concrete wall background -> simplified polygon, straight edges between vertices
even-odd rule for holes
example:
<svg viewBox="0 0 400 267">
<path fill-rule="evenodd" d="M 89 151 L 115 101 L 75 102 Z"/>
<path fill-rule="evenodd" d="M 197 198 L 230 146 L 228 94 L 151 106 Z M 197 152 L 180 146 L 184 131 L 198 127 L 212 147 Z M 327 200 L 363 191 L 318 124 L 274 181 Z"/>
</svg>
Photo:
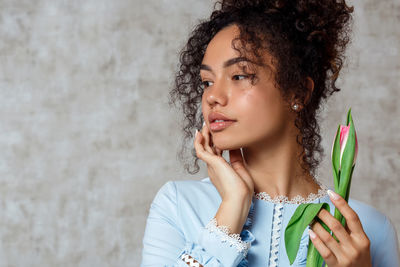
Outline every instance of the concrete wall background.
<svg viewBox="0 0 400 267">
<path fill-rule="evenodd" d="M 154 0 L 150 1 L 126 0 L 51 1 L 39 0 L 0 0 L 0 232 L 0 266 L 137 266 L 141 258 L 143 232 L 150 204 L 159 188 L 168 180 L 199 179 L 207 176 L 205 166 L 194 176 L 185 173 L 175 156 L 180 144 L 180 114 L 168 107 L 167 99 L 175 68 L 178 62 L 178 51 L 185 42 L 189 32 L 199 19 L 208 17 L 214 1 L 202 1 Z M 330 146 L 338 123 L 344 123 L 347 110 L 351 106 L 359 140 L 359 158 L 353 178 L 351 196 L 372 205 L 389 216 L 399 232 L 400 228 L 400 184 L 399 179 L 400 127 L 395 118 L 400 116 L 399 104 L 400 36 L 400 3 L 395 0 L 375 1 L 350 1 L 355 7 L 354 40 L 348 51 L 349 58 L 341 78 L 342 92 L 332 97 L 321 114 L 325 153 L 325 160 L 320 168 L 320 181 L 333 187 L 330 162 Z"/>
</svg>

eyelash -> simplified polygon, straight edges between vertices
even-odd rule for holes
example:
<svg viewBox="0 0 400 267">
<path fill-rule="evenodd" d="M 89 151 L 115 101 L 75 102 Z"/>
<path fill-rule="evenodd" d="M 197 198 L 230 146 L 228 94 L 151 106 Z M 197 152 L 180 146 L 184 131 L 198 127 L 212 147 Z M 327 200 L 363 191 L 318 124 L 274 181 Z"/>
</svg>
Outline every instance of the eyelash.
<svg viewBox="0 0 400 267">
<path fill-rule="evenodd" d="M 256 75 L 252 74 L 249 74 L 251 75 L 233 75 L 233 77 L 242 76 L 246 78 L 250 77 L 254 77 Z M 207 88 L 209 86 L 205 86 L 205 82 L 206 83 L 210 81 L 203 81 L 202 80 L 201 85 L 203 88 Z"/>
</svg>

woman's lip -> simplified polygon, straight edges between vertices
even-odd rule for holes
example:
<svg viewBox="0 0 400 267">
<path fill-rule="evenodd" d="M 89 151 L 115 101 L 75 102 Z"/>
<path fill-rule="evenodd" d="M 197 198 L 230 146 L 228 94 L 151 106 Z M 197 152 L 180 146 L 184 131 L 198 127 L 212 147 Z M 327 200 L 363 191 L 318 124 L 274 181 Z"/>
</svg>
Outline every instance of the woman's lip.
<svg viewBox="0 0 400 267">
<path fill-rule="evenodd" d="M 227 121 L 219 122 L 214 122 L 210 123 L 210 130 L 215 131 L 220 131 L 228 127 L 236 121 L 230 120 Z"/>
<path fill-rule="evenodd" d="M 210 123 L 215 121 L 216 120 L 224 120 L 229 121 L 227 120 L 232 121 L 230 120 L 234 121 L 234 119 L 232 119 L 228 116 L 222 113 L 218 112 L 211 112 L 208 116 L 208 120 Z"/>
</svg>

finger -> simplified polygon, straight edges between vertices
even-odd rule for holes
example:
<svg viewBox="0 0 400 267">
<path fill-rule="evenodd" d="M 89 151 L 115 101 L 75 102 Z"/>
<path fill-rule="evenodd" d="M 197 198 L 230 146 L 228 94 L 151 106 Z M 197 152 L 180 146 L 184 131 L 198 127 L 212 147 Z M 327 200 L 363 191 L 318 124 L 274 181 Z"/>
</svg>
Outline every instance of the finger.
<svg viewBox="0 0 400 267">
<path fill-rule="evenodd" d="M 326 246 L 331 250 L 337 259 L 338 261 L 347 258 L 347 256 L 348 248 L 344 248 L 339 242 L 335 240 L 331 234 L 318 222 L 317 222 L 312 226 L 312 230 L 314 230 L 314 231 L 325 245 Z M 353 250 L 353 246 L 350 246 L 350 249 Z"/>
<path fill-rule="evenodd" d="M 203 143 L 205 140 L 201 132 L 197 131 L 197 133 L 195 136 L 194 141 L 194 145 L 196 153 L 196 156 L 204 161 L 208 164 L 212 161 L 211 154 L 207 151 L 205 149 Z"/>
<path fill-rule="evenodd" d="M 208 140 L 207 142 L 213 153 L 213 154 L 218 155 L 217 148 L 214 144 L 213 141 L 212 134 L 207 124 L 206 123 L 205 121 L 203 124 L 204 127 L 207 131 L 207 135 L 206 135 Z M 219 156 L 221 156 L 220 154 Z"/>
<path fill-rule="evenodd" d="M 358 215 L 357 214 L 340 195 L 336 193 L 331 190 L 328 190 L 328 193 L 333 204 L 337 207 L 341 214 L 345 217 L 348 228 L 351 232 L 360 235 L 365 235 L 361 222 Z"/>
<path fill-rule="evenodd" d="M 216 152 L 218 156 L 222 156 L 222 154 L 223 150 L 219 149 L 220 148 L 215 147 Z"/>
<path fill-rule="evenodd" d="M 344 245 L 344 246 L 352 244 L 352 240 L 349 234 L 343 226 L 331 213 L 324 209 L 321 209 L 317 216 L 329 227 L 338 239 L 340 243 Z"/>
<path fill-rule="evenodd" d="M 320 254 L 325 261 L 328 266 L 331 266 L 337 263 L 337 259 L 336 257 L 330 249 L 325 245 L 316 232 L 314 232 L 310 227 L 309 232 L 310 240 L 311 240 L 313 244 Z"/>
<path fill-rule="evenodd" d="M 212 154 L 215 154 L 210 144 L 210 138 L 211 140 L 210 134 L 208 128 L 206 124 L 206 122 L 204 122 L 201 131 L 202 134 L 205 139 L 204 147 L 206 151 L 207 151 Z"/>
<path fill-rule="evenodd" d="M 235 165 L 243 165 L 243 160 L 242 156 L 241 151 L 240 149 L 237 149 L 233 150 L 229 150 L 229 160 L 232 166 Z"/>
<path fill-rule="evenodd" d="M 211 132 L 207 126 L 207 128 L 209 133 L 210 139 L 209 144 L 210 142 L 210 145 L 215 155 L 222 156 L 222 154 L 223 150 L 220 149 L 216 146 L 215 145 L 213 141 L 213 136 Z"/>
<path fill-rule="evenodd" d="M 252 179 L 250 175 L 244 165 L 243 159 L 240 148 L 233 150 L 229 150 L 229 158 L 230 164 L 235 171 L 240 175 L 249 187 L 253 190 L 254 190 L 253 186 L 251 185 L 253 184 Z"/>
</svg>

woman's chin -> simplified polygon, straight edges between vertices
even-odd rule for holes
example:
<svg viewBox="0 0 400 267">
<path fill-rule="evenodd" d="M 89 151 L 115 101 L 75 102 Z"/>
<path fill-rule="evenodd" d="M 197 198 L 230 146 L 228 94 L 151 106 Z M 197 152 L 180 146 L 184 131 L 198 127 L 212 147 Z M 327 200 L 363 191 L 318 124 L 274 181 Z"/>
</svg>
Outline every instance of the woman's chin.
<svg viewBox="0 0 400 267">
<path fill-rule="evenodd" d="M 239 149 L 244 146 L 247 145 L 241 141 L 244 141 L 242 140 L 238 142 L 238 140 L 237 135 L 232 136 L 215 134 L 211 136 L 213 137 L 212 138 L 214 146 L 221 150 L 234 150 Z"/>
<path fill-rule="evenodd" d="M 234 150 L 239 149 L 243 146 L 238 144 L 237 145 L 233 145 L 232 143 L 226 143 L 228 142 L 222 143 L 218 143 L 214 142 L 214 147 L 218 148 L 218 149 L 226 151 L 229 150 Z"/>
</svg>

